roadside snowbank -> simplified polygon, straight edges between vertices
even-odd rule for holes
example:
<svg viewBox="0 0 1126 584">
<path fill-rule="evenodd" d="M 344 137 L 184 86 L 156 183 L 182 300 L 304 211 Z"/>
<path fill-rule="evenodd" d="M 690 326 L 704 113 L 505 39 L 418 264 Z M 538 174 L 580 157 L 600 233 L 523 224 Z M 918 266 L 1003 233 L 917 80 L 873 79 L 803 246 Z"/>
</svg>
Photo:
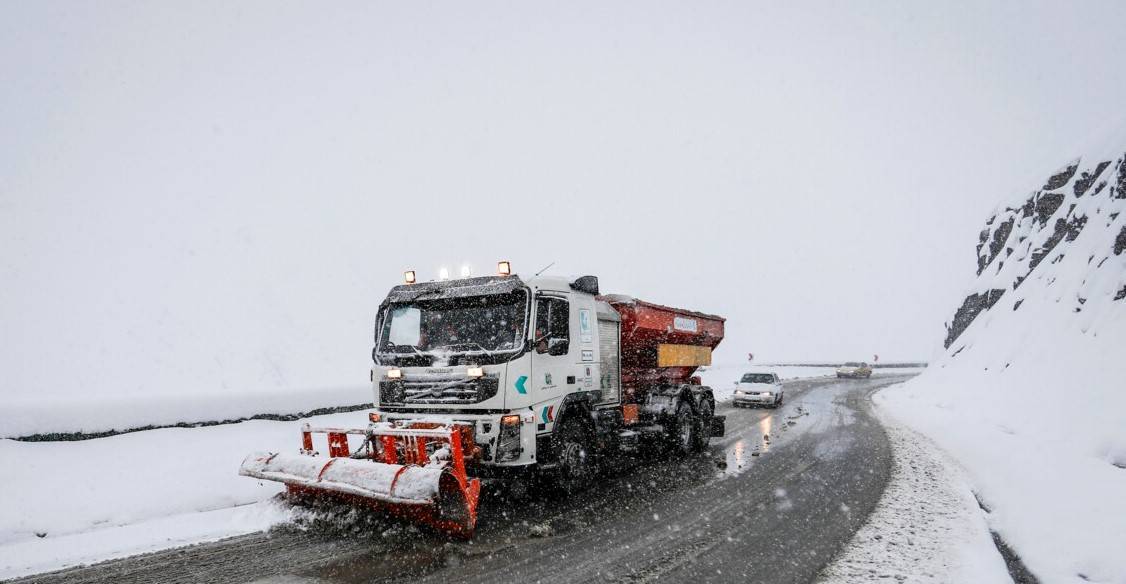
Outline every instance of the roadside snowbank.
<svg viewBox="0 0 1126 584">
<path fill-rule="evenodd" d="M 0 579 L 60 568 L 105 559 L 259 531 L 287 518 L 286 510 L 265 502 L 284 489 L 280 484 L 241 477 L 236 473 L 243 458 L 251 451 L 300 447 L 299 426 L 307 420 L 315 425 L 366 425 L 366 412 L 359 411 L 292 422 L 254 421 L 202 428 L 153 430 L 85 441 L 36 443 L 0 440 L 0 460 L 6 469 L 20 469 L 5 477 L 4 503 L 0 508 Z"/>
<path fill-rule="evenodd" d="M 848 545 L 823 572 L 819 581 L 825 584 L 848 584 L 864 580 L 929 583 L 1011 584 L 1012 580 L 992 540 L 987 524 L 959 467 L 927 439 L 897 422 L 878 408 L 877 413 L 892 443 L 894 458 L 891 478 L 876 508 Z"/>
<path fill-rule="evenodd" d="M 89 397 L 76 399 L 26 400 L 3 399 L 0 403 L 0 438 L 16 438 L 35 434 L 120 431 L 151 426 L 164 426 L 243 419 L 262 414 L 289 415 L 324 408 L 350 406 L 372 402 L 373 396 L 370 384 L 346 387 L 299 390 L 295 389 L 252 392 L 235 392 L 219 394 L 189 393 L 178 395 L 152 395 Z"/>
<path fill-rule="evenodd" d="M 292 520 L 291 509 L 272 500 L 243 506 L 160 517 L 130 524 L 59 536 L 50 540 L 26 539 L 0 545 L 0 579 L 15 578 L 167 549 L 220 540 L 231 537 L 264 531 L 276 524 Z"/>
<path fill-rule="evenodd" d="M 878 393 L 876 402 L 915 429 L 928 436 L 961 463 L 984 504 L 992 509 L 988 521 L 1041 581 L 1126 583 L 1126 310 L 1126 158 L 1126 136 L 1114 148 L 1085 157 L 1054 173 L 1029 199 L 998 211 L 982 234 L 976 283 L 950 326 L 946 352 L 920 376 L 895 389 Z"/>
</svg>

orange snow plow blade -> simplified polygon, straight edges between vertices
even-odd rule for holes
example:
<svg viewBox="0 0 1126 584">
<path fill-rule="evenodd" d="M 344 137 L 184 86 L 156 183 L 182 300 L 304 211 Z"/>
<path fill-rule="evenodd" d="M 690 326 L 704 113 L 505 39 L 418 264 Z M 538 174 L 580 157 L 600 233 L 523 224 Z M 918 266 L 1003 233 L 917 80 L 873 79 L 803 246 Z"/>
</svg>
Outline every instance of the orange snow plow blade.
<svg viewBox="0 0 1126 584">
<path fill-rule="evenodd" d="M 452 424 L 416 423 L 401 427 L 381 422 L 366 429 L 335 429 L 303 427 L 303 448 L 297 453 L 254 452 L 243 460 L 239 475 L 285 483 L 290 493 L 333 497 L 351 504 L 367 505 L 406 519 L 420 522 L 452 535 L 468 537 L 474 532 L 480 487 L 479 479 L 469 479 L 465 469 L 466 450 L 476 451 L 469 426 Z M 312 450 L 312 436 L 315 432 L 328 434 L 328 457 Z M 348 434 L 365 436 L 364 445 L 354 453 L 349 453 Z"/>
</svg>

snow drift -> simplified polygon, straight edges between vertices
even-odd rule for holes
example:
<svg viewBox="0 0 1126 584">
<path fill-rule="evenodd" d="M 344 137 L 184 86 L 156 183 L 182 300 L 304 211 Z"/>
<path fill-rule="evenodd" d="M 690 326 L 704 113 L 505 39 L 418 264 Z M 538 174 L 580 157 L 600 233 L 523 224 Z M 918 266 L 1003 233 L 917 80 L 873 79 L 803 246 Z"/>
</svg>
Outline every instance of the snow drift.
<svg viewBox="0 0 1126 584">
<path fill-rule="evenodd" d="M 877 398 L 894 415 L 932 438 L 964 464 L 989 516 L 990 525 L 1020 554 L 1031 570 L 1044 582 L 1126 582 L 1126 452 L 1126 267 L 1126 132 L 1107 148 L 1093 148 L 1053 173 L 1031 193 L 998 208 L 987 221 L 977 246 L 976 280 L 948 326 L 942 355 L 918 378 Z"/>
</svg>

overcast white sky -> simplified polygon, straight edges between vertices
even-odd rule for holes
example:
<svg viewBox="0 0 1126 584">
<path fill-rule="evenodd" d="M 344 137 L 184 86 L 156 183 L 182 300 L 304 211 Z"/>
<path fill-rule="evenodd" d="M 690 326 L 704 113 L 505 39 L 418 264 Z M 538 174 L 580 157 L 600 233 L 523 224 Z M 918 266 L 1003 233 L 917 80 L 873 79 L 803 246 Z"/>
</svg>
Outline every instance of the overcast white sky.
<svg viewBox="0 0 1126 584">
<path fill-rule="evenodd" d="M 761 360 L 927 359 L 942 342 L 943 327 L 973 278 L 975 237 L 994 206 L 1040 179 L 1126 103 L 1126 2 L 1037 3 L 1021 2 L 708 3 L 332 3 L 4 3 L 0 9 L 0 364 L 4 394 L 178 392 L 366 383 L 374 308 L 407 267 L 433 278 L 440 266 L 470 263 L 485 274 L 503 257 L 528 274 L 554 261 L 557 273 L 599 275 L 603 290 L 725 315 L 729 330 L 718 359 L 739 362 L 751 351 Z"/>
</svg>

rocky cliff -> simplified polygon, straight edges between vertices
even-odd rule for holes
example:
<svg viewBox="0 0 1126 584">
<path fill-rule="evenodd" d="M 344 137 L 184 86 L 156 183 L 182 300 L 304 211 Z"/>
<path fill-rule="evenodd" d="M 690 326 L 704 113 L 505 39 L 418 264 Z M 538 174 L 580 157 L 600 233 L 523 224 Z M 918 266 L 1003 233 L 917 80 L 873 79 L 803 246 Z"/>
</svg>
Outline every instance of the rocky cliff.
<svg viewBox="0 0 1126 584">
<path fill-rule="evenodd" d="M 964 332 L 984 313 L 994 308 L 1002 298 L 1008 299 L 1000 309 L 1019 310 L 1029 287 L 1056 290 L 1056 302 L 1066 309 L 1081 313 L 1091 299 L 1118 301 L 1126 300 L 1126 270 L 1122 269 L 1126 248 L 1126 218 L 1121 214 L 1126 207 L 1126 143 L 1114 156 L 1102 155 L 1075 160 L 1049 176 L 1042 186 L 1017 205 L 1002 207 L 990 217 L 981 233 L 977 247 L 977 280 L 972 290 L 947 326 L 946 347 L 956 354 L 964 345 L 957 342 Z"/>
</svg>

